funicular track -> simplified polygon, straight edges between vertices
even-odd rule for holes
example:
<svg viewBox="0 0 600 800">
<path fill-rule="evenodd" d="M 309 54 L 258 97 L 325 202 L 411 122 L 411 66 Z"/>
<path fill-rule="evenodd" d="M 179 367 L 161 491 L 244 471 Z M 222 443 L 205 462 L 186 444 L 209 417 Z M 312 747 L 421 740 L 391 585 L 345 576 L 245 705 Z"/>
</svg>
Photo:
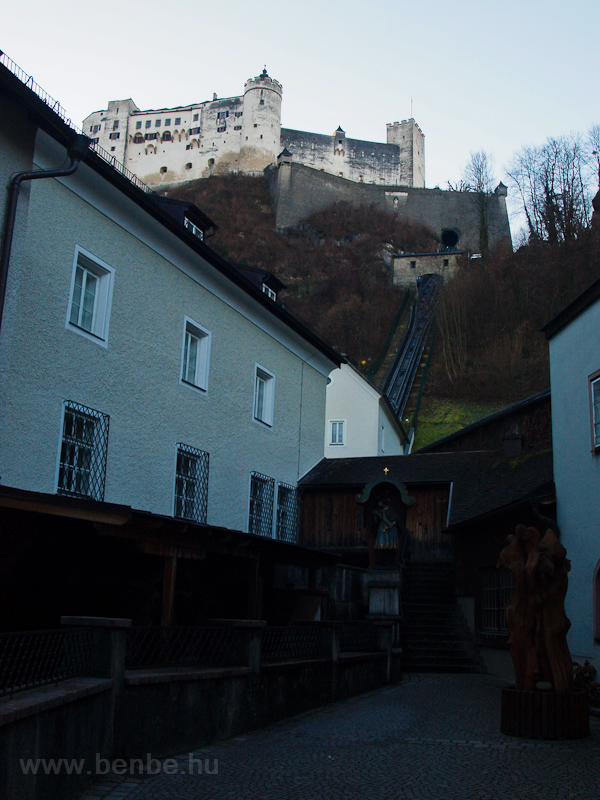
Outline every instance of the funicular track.
<svg viewBox="0 0 600 800">
<path fill-rule="evenodd" d="M 383 386 L 383 392 L 388 398 L 398 417 L 401 418 L 407 404 L 419 365 L 428 337 L 438 304 L 441 285 L 441 278 L 437 275 L 425 275 L 419 280 L 416 301 L 411 308 L 408 326 L 403 340 L 393 361 Z"/>
</svg>

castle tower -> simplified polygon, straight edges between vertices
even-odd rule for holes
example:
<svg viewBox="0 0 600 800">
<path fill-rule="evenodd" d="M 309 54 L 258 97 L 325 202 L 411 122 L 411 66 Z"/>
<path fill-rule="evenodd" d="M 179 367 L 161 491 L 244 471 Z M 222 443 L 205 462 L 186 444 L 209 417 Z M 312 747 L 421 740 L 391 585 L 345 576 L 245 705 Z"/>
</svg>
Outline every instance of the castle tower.
<svg viewBox="0 0 600 800">
<path fill-rule="evenodd" d="M 116 159 L 117 162 L 125 163 L 125 157 L 128 140 L 129 128 L 129 120 L 132 112 L 139 110 L 131 99 L 109 101 L 107 110 L 97 111 L 87 117 L 83 122 L 82 129 L 85 134 Z"/>
<path fill-rule="evenodd" d="M 417 188 L 425 188 L 425 167 L 424 136 L 416 121 L 412 119 L 387 124 L 387 143 L 397 145 L 400 149 L 400 184 Z"/>
<path fill-rule="evenodd" d="M 244 89 L 242 134 L 240 147 L 239 170 L 245 173 L 262 173 L 265 167 L 276 162 L 280 149 L 282 85 L 268 75 L 265 67 L 261 75 L 247 80 Z"/>
</svg>

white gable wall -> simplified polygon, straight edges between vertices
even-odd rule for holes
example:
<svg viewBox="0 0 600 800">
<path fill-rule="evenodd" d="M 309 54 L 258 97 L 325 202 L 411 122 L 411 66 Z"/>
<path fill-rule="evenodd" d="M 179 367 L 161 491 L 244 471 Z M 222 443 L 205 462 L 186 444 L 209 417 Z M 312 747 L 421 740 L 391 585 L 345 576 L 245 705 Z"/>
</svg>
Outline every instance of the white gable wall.
<svg viewBox="0 0 600 800">
<path fill-rule="evenodd" d="M 397 427 L 379 392 L 355 370 L 347 364 L 342 364 L 340 368 L 332 371 L 327 389 L 325 443 L 324 452 L 326 458 L 348 458 L 353 457 L 401 454 L 402 448 Z M 331 421 L 344 421 L 344 444 L 331 444 Z"/>
</svg>

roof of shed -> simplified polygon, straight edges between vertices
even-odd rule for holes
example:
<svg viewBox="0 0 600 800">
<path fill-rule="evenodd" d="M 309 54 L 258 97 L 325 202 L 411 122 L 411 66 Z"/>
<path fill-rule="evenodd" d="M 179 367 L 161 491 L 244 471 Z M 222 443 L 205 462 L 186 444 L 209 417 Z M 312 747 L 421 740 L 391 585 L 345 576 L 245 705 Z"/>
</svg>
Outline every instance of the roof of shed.
<svg viewBox="0 0 600 800">
<path fill-rule="evenodd" d="M 408 485 L 447 484 L 453 486 L 448 521 L 449 528 L 491 513 L 517 505 L 554 491 L 553 478 L 552 451 L 548 451 L 509 459 L 493 451 L 460 452 L 416 454 L 406 456 L 372 457 L 345 459 L 323 459 L 299 482 L 307 489 L 360 487 L 377 478 L 391 478 Z"/>
</svg>

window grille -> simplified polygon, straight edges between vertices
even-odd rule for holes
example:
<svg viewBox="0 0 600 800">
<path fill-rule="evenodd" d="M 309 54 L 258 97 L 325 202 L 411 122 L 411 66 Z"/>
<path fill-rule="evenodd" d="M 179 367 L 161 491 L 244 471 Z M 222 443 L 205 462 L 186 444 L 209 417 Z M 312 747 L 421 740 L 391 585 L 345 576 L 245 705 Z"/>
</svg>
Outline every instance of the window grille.
<svg viewBox="0 0 600 800">
<path fill-rule="evenodd" d="M 512 573 L 505 568 L 489 568 L 482 571 L 482 609 L 481 626 L 483 631 L 498 633 L 507 633 L 506 614 L 506 609 L 514 588 L 514 578 Z"/>
<path fill-rule="evenodd" d="M 207 521 L 208 483 L 209 471 L 209 453 L 178 442 L 176 470 L 174 516 L 203 523 Z"/>
<path fill-rule="evenodd" d="M 283 483 L 278 483 L 277 502 L 276 538 L 283 541 L 294 543 L 297 541 L 298 506 L 298 493 L 296 487 Z"/>
<path fill-rule="evenodd" d="M 249 532 L 258 535 L 268 537 L 272 537 L 274 479 L 256 472 L 251 472 L 249 512 Z"/>
<path fill-rule="evenodd" d="M 69 401 L 65 401 L 64 408 L 62 437 L 57 492 L 61 494 L 88 497 L 101 502 L 104 498 L 109 422 L 109 416 L 97 411 Z"/>
</svg>

